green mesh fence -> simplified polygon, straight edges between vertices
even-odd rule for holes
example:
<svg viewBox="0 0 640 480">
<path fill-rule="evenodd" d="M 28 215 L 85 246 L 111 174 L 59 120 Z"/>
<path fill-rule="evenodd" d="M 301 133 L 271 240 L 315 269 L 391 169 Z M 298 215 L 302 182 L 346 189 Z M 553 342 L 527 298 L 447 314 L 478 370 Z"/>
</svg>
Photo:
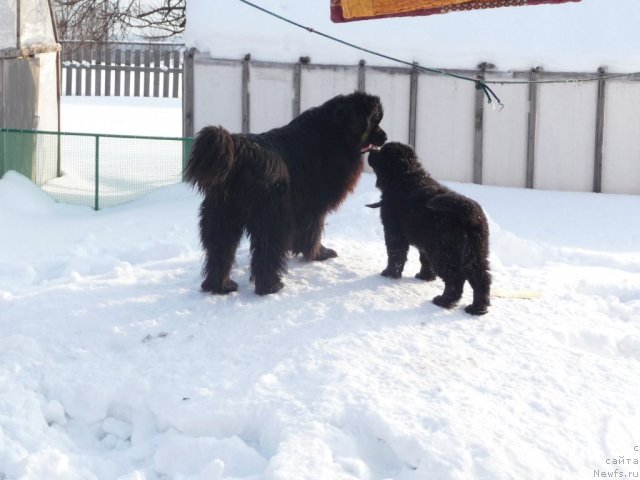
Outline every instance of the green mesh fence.
<svg viewBox="0 0 640 480">
<path fill-rule="evenodd" d="M 96 209 L 112 206 L 135 199 L 158 188 L 182 181 L 183 169 L 191 147 L 192 138 L 156 137 L 68 133 L 7 129 L 0 129 L 0 176 L 9 170 L 15 170 L 31 179 L 53 198 L 60 202 L 90 206 Z"/>
</svg>

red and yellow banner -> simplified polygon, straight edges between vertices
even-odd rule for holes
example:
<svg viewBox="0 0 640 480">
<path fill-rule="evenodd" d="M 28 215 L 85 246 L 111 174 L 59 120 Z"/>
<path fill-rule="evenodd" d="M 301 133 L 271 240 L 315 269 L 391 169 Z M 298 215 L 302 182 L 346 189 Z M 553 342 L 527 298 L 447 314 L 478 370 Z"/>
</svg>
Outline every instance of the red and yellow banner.
<svg viewBox="0 0 640 480">
<path fill-rule="evenodd" d="M 577 2 L 581 0 L 331 0 L 331 20 L 336 23 L 360 20 L 404 16 L 416 16 L 447 13 L 457 11 L 514 6 L 563 3 L 568 2 Z"/>
</svg>

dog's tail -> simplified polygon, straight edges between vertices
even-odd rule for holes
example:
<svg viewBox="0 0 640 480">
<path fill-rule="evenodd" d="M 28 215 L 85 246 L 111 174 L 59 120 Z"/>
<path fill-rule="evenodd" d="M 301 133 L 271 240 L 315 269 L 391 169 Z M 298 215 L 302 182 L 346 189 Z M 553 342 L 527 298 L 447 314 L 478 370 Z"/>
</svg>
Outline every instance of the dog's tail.
<svg viewBox="0 0 640 480">
<path fill-rule="evenodd" d="M 438 211 L 449 212 L 458 216 L 460 220 L 472 227 L 481 228 L 485 227 L 486 223 L 486 218 L 481 206 L 476 202 L 461 195 L 454 193 L 444 193 L 432 197 L 427 203 L 428 208 Z"/>
<path fill-rule="evenodd" d="M 184 180 L 193 185 L 203 192 L 216 185 L 223 183 L 235 165 L 235 148 L 232 135 L 222 127 L 206 126 L 199 131 L 195 138 L 191 151 L 188 163 L 183 173 Z"/>
</svg>

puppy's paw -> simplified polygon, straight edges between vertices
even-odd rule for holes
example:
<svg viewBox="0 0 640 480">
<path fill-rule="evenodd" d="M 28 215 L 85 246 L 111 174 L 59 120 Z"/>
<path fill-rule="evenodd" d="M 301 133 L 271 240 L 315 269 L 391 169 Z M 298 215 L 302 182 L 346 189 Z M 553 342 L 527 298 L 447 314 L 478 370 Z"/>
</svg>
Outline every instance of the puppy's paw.
<svg viewBox="0 0 640 480">
<path fill-rule="evenodd" d="M 230 279 L 226 279 L 221 282 L 213 282 L 209 280 L 202 281 L 201 287 L 202 291 L 217 294 L 226 294 L 234 292 L 238 290 L 238 284 L 234 281 Z"/>
<path fill-rule="evenodd" d="M 466 307 L 465 310 L 468 314 L 475 315 L 479 316 L 488 313 L 488 305 L 482 304 L 471 304 Z"/>
</svg>

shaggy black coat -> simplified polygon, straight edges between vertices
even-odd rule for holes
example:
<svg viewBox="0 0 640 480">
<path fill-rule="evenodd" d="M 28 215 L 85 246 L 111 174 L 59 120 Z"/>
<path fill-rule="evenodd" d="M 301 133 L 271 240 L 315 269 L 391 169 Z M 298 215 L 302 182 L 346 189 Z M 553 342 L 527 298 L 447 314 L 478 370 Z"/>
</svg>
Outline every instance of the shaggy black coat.
<svg viewBox="0 0 640 480">
<path fill-rule="evenodd" d="M 480 205 L 474 201 L 440 184 L 426 172 L 410 146 L 390 141 L 378 151 L 371 151 L 368 160 L 377 177 L 376 186 L 381 190 L 381 202 L 369 206 L 380 207 L 388 258 L 388 263 L 381 275 L 400 279 L 407 257 L 410 244 L 419 250 L 421 269 L 416 278 L 430 281 L 440 276 L 445 284 L 444 292 L 432 300 L 434 304 L 451 309 L 461 298 L 465 281 L 469 282 L 473 290 L 473 303 L 464 309 L 470 314 L 479 315 L 485 314 L 490 304 L 489 235 L 487 220 Z"/>
<path fill-rule="evenodd" d="M 283 287 L 282 276 L 286 270 L 288 253 L 301 254 L 308 260 L 324 260 L 337 256 L 337 252 L 322 245 L 321 240 L 326 215 L 338 207 L 355 185 L 363 169 L 362 153 L 385 143 L 387 136 L 379 125 L 384 113 L 379 97 L 358 92 L 348 95 L 339 95 L 320 106 L 309 109 L 286 125 L 260 134 L 232 134 L 221 127 L 206 126 L 197 134 L 184 175 L 186 180 L 197 187 L 204 195 L 200 210 L 200 234 L 205 256 L 204 260 L 202 290 L 222 294 L 237 290 L 237 284 L 229 275 L 242 234 L 249 234 L 251 255 L 251 276 L 255 283 L 255 293 L 262 295 L 276 292 Z"/>
</svg>

